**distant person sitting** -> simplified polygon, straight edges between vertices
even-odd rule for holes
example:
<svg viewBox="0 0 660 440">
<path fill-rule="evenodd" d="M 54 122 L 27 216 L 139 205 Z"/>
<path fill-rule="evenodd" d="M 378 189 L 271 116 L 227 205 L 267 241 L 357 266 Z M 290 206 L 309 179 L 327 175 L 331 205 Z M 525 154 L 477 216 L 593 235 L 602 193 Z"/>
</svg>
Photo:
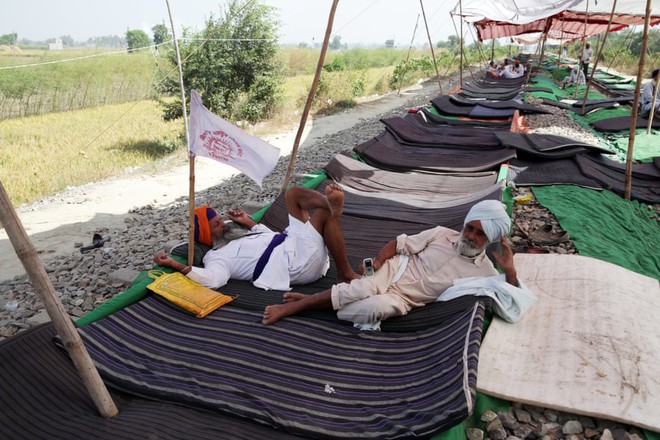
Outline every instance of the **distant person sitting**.
<svg viewBox="0 0 660 440">
<path fill-rule="evenodd" d="M 518 59 L 513 62 L 514 63 L 507 64 L 501 73 L 502 77 L 511 79 L 516 78 L 521 78 L 524 74 L 524 68 Z"/>
<path fill-rule="evenodd" d="M 652 79 L 643 86 L 640 97 L 640 105 L 641 109 L 640 116 L 647 117 L 650 113 L 653 102 L 654 89 L 656 91 L 656 99 L 654 109 L 654 116 L 660 108 L 660 87 L 657 87 L 658 75 L 660 73 L 660 69 L 654 69 L 651 75 Z"/>
<path fill-rule="evenodd" d="M 337 265 L 337 282 L 351 281 L 360 276 L 351 268 L 347 257 L 343 234 L 339 221 L 343 210 L 344 192 L 336 183 L 326 187 L 326 196 L 315 191 L 300 187 L 292 187 L 286 192 L 285 197 L 289 218 L 289 225 L 284 233 L 277 233 L 251 219 L 244 211 L 238 209 L 227 211 L 231 220 L 248 228 L 250 232 L 206 253 L 203 260 L 204 268 L 183 265 L 164 253 L 155 254 L 154 261 L 159 266 L 172 268 L 204 286 L 214 289 L 222 287 L 231 279 L 252 281 L 255 286 L 264 289 L 289 290 L 291 284 L 305 284 L 315 281 L 325 275 L 329 267 L 328 250 Z M 210 246 L 222 241 L 226 225 L 214 210 L 206 205 L 195 209 L 195 240 Z"/>
<path fill-rule="evenodd" d="M 586 84 L 586 80 L 583 71 L 578 68 L 578 66 L 574 66 L 571 70 L 570 74 L 564 78 L 559 87 L 563 89 L 566 87 L 577 85 L 582 85 Z"/>
<path fill-rule="evenodd" d="M 511 221 L 502 202 L 487 199 L 474 205 L 466 216 L 463 229 L 459 232 L 440 226 L 410 236 L 402 234 L 384 246 L 373 260 L 374 274 L 348 283 L 335 284 L 332 288 L 312 295 L 290 292 L 284 294 L 284 303 L 272 305 L 265 308 L 262 322 L 267 325 L 309 309 L 320 308 L 331 308 L 337 311 L 337 318 L 360 325 L 377 323 L 389 317 L 406 315 L 410 310 L 434 301 L 447 289 L 453 286 L 454 280 L 472 277 L 490 277 L 498 274 L 485 252 L 488 244 L 501 240 L 502 254 L 493 253 L 494 258 L 505 274 L 498 283 L 519 287 L 512 252 L 506 240 Z"/>
<path fill-rule="evenodd" d="M 487 75 L 494 77 L 499 77 L 499 73 L 500 67 L 494 62 L 496 61 L 491 60 L 486 70 Z"/>
</svg>

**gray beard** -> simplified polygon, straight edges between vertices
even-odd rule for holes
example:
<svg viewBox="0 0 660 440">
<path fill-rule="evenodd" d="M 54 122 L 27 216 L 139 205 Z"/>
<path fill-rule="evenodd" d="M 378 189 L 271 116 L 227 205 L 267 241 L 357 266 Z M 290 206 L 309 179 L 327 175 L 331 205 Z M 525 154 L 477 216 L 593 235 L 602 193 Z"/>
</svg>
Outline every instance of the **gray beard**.
<svg viewBox="0 0 660 440">
<path fill-rule="evenodd" d="M 463 256 L 472 258 L 482 253 L 486 248 L 487 244 L 481 247 L 477 247 L 475 242 L 471 240 L 466 238 L 462 235 L 456 243 L 455 248 L 458 253 Z"/>
</svg>

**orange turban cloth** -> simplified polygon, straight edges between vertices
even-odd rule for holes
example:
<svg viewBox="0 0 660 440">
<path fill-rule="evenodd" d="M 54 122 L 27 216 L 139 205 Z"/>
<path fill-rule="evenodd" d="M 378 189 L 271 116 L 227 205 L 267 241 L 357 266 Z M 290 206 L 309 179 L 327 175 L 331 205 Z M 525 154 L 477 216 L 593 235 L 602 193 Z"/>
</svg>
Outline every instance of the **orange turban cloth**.
<svg viewBox="0 0 660 440">
<path fill-rule="evenodd" d="M 217 212 L 206 204 L 195 209 L 195 241 L 208 246 L 213 246 L 213 240 L 211 234 L 209 222 L 212 219 L 217 216 Z"/>
</svg>

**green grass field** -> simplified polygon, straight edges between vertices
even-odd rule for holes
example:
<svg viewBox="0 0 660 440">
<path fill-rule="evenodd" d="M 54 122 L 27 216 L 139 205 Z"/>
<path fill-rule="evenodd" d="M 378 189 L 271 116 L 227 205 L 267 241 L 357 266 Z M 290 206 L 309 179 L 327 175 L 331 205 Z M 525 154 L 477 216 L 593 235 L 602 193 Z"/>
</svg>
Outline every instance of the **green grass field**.
<svg viewBox="0 0 660 440">
<path fill-rule="evenodd" d="M 173 153 L 179 147 L 183 155 L 185 142 L 179 138 L 183 128 L 181 121 L 166 122 L 162 120 L 158 103 L 149 99 L 132 103 L 109 105 L 87 109 L 0 121 L 0 179 L 15 206 L 58 192 L 69 186 L 75 186 L 104 179 L 122 173 L 128 166 L 143 166 L 157 159 Z"/>
<path fill-rule="evenodd" d="M 185 156 L 182 121 L 163 122 L 161 108 L 156 99 L 153 84 L 173 69 L 163 57 L 158 57 L 150 52 L 129 53 L 105 53 L 97 51 L 66 50 L 61 52 L 33 51 L 17 53 L 0 53 L 0 178 L 15 207 L 61 191 L 66 188 L 100 180 L 120 174 L 128 167 L 153 165 L 158 159 L 174 154 Z M 328 113 L 336 108 L 351 107 L 358 97 L 386 94 L 395 65 L 405 57 L 405 51 L 359 49 L 329 54 L 328 60 L 341 55 L 346 65 L 346 70 L 323 73 L 312 111 Z M 289 64 L 281 107 L 273 118 L 246 129 L 259 136 L 297 127 L 312 81 L 318 58 L 318 49 L 284 49 L 281 55 Z M 38 64 L 38 66 L 3 70 L 2 66 Z M 84 57 L 84 59 L 52 64 L 48 62 Z M 405 79 L 410 83 L 417 81 L 419 74 Z"/>
</svg>

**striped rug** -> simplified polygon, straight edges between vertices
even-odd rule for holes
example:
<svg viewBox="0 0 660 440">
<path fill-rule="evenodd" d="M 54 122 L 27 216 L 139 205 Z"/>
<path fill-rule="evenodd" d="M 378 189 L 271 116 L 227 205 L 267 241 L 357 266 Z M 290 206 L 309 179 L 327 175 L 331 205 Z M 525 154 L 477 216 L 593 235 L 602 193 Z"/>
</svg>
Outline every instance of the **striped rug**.
<svg viewBox="0 0 660 440">
<path fill-rule="evenodd" d="M 358 331 L 349 324 L 302 317 L 288 318 L 270 326 L 261 325 L 261 313 L 227 306 L 202 319 L 187 314 L 159 297 L 153 296 L 79 330 L 104 380 L 113 387 L 146 397 L 193 406 L 252 420 L 288 433 L 314 438 L 414 438 L 427 437 L 453 426 L 467 417 L 474 405 L 479 344 L 482 334 L 484 307 L 480 302 L 461 311 L 437 326 L 416 332 L 399 333 Z"/>
</svg>

